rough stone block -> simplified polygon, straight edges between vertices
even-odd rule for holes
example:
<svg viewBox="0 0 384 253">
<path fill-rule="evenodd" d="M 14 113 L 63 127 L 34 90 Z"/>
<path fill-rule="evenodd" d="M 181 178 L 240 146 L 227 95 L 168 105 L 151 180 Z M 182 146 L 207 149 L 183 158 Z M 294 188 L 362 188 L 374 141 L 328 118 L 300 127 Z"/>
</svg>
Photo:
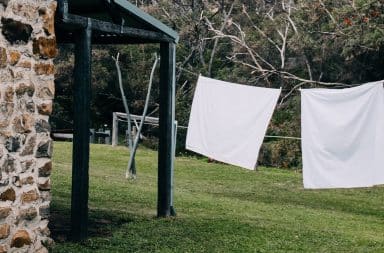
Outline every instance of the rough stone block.
<svg viewBox="0 0 384 253">
<path fill-rule="evenodd" d="M 12 210 L 10 207 L 0 207 L 0 219 L 4 219 L 8 217 L 10 214 Z"/>
<path fill-rule="evenodd" d="M 21 61 L 17 64 L 17 68 L 18 67 L 24 68 L 30 70 L 32 67 L 32 62 L 27 60 L 23 61 Z"/>
<path fill-rule="evenodd" d="M 6 68 L 4 69 L 0 68 L 0 82 L 2 83 L 13 82 L 14 80 L 11 74 L 11 71 L 10 70 Z"/>
<path fill-rule="evenodd" d="M 8 137 L 5 143 L 5 148 L 10 152 L 16 152 L 20 149 L 21 145 L 21 136 L 14 136 L 12 137 Z"/>
<path fill-rule="evenodd" d="M 42 7 L 44 8 L 39 9 L 39 14 L 41 17 L 43 21 L 43 28 L 47 36 L 48 35 L 53 35 L 55 31 L 54 26 L 54 14 L 56 10 L 57 6 L 57 2 L 56 1 L 51 3 L 50 4 L 48 8 Z"/>
<path fill-rule="evenodd" d="M 10 0 L 0 0 L 0 4 L 1 4 L 6 8 L 7 7 Z"/>
<path fill-rule="evenodd" d="M 50 161 L 46 162 L 43 166 L 39 168 L 38 173 L 39 171 L 39 177 L 49 177 L 51 175 L 52 167 L 52 163 L 53 162 Z"/>
<path fill-rule="evenodd" d="M 2 244 L 1 246 L 0 244 L 0 253 L 7 253 L 8 252 L 8 248 L 9 248 L 6 244 Z"/>
<path fill-rule="evenodd" d="M 1 168 L 3 169 L 1 170 L 7 173 L 10 173 L 16 171 L 16 159 L 12 156 L 8 154 L 6 158 L 5 158 Z"/>
<path fill-rule="evenodd" d="M 55 72 L 55 68 L 53 64 L 47 63 L 36 63 L 34 67 L 35 73 L 38 75 L 53 75 Z"/>
<path fill-rule="evenodd" d="M 0 128 L 5 128 L 9 126 L 10 124 L 10 118 L 12 115 L 14 111 L 14 103 L 10 103 L 2 102 L 4 103 L 0 103 Z"/>
<path fill-rule="evenodd" d="M 34 160 L 25 160 L 27 161 L 22 161 L 21 164 L 21 173 L 24 173 L 32 168 L 35 163 L 34 164 Z"/>
<path fill-rule="evenodd" d="M 35 104 L 33 101 L 34 100 L 30 97 L 21 97 L 15 102 L 17 103 L 16 110 L 23 113 L 29 113 L 33 114 L 36 111 Z"/>
<path fill-rule="evenodd" d="M 30 176 L 22 178 L 20 180 L 21 185 L 31 185 L 35 183 L 34 177 L 33 176 Z"/>
<path fill-rule="evenodd" d="M 30 73 L 24 70 L 16 69 L 9 68 L 9 72 L 13 80 L 14 81 L 23 80 L 27 78 L 29 77 L 27 75 Z"/>
<path fill-rule="evenodd" d="M 13 121 L 13 128 L 15 132 L 20 133 L 30 133 L 34 124 L 34 119 L 32 115 L 28 114 L 23 114 L 23 115 L 15 117 Z"/>
<path fill-rule="evenodd" d="M 10 64 L 14 66 L 15 65 L 18 63 L 21 57 L 21 53 L 17 51 L 11 51 L 9 54 L 9 60 Z"/>
<path fill-rule="evenodd" d="M 25 145 L 21 153 L 20 152 L 20 156 L 23 156 L 32 155 L 34 151 L 34 148 L 36 144 L 36 137 L 35 135 L 31 135 L 27 140 Z"/>
<path fill-rule="evenodd" d="M 32 32 L 32 26 L 13 19 L 3 17 L 1 20 L 3 26 L 2 29 L 2 33 L 7 40 L 12 44 L 19 43 L 27 43 L 29 40 L 31 36 Z"/>
<path fill-rule="evenodd" d="M 17 216 L 18 222 L 20 222 L 22 220 L 26 220 L 30 221 L 37 217 L 37 210 L 34 206 L 28 208 L 22 209 L 19 212 L 18 218 Z"/>
<path fill-rule="evenodd" d="M 1 179 L 0 182 L 0 187 L 4 187 L 9 185 L 9 178 L 3 178 L 5 179 Z"/>
<path fill-rule="evenodd" d="M 47 101 L 37 105 L 38 112 L 43 115 L 49 115 L 47 116 L 51 115 L 53 107 L 53 105 L 52 101 Z"/>
<path fill-rule="evenodd" d="M 51 158 L 52 154 L 52 142 L 51 140 L 47 140 L 39 143 L 36 154 L 35 158 Z"/>
<path fill-rule="evenodd" d="M 8 103 L 13 103 L 14 101 L 14 95 L 15 93 L 13 87 L 9 86 L 8 86 L 5 91 L 4 96 L 4 101 Z"/>
<path fill-rule="evenodd" d="M 51 182 L 49 178 L 39 178 L 38 182 L 38 186 L 39 190 L 43 191 L 47 191 L 51 190 Z"/>
<path fill-rule="evenodd" d="M 50 208 L 49 204 L 45 204 L 41 206 L 40 205 L 39 212 L 39 213 L 42 219 L 48 219 L 50 216 Z"/>
<path fill-rule="evenodd" d="M 39 195 L 37 191 L 35 190 L 30 190 L 30 191 L 22 193 L 21 198 L 22 203 L 28 203 L 36 201 L 39 197 Z"/>
<path fill-rule="evenodd" d="M 19 176 L 14 176 L 12 179 L 12 184 L 17 187 L 21 187 L 20 179 Z"/>
<path fill-rule="evenodd" d="M 40 119 L 36 121 L 35 128 L 37 133 L 49 133 L 51 131 L 51 127 L 49 123 L 45 120 Z"/>
<path fill-rule="evenodd" d="M 0 239 L 4 239 L 8 237 L 10 233 L 10 225 L 8 224 L 4 224 L 0 225 Z"/>
<path fill-rule="evenodd" d="M 29 234 L 26 230 L 19 230 L 13 235 L 11 243 L 11 247 L 21 248 L 22 247 L 25 245 L 29 245 L 33 242 L 32 241 Z"/>
<path fill-rule="evenodd" d="M 35 89 L 34 85 L 31 82 L 27 84 L 25 83 L 20 83 L 16 85 L 16 87 L 15 91 L 17 96 L 20 97 L 26 94 L 30 97 L 32 97 L 34 95 Z"/>
<path fill-rule="evenodd" d="M 41 194 L 40 195 L 41 199 L 43 202 L 47 202 L 51 201 L 52 197 L 49 191 L 43 191 L 39 193 Z"/>
<path fill-rule="evenodd" d="M 10 201 L 14 202 L 16 199 L 16 194 L 13 188 L 8 188 L 8 189 L 1 193 L 0 196 L 0 200 L 3 201 Z"/>
<path fill-rule="evenodd" d="M 57 47 L 56 40 L 53 36 L 53 38 L 40 37 L 38 38 L 33 40 L 33 53 L 41 58 L 45 59 L 49 59 L 54 58 L 57 56 L 58 52 Z"/>
<path fill-rule="evenodd" d="M 30 100 L 31 101 L 26 101 L 25 106 L 25 110 L 30 113 L 34 113 L 35 111 L 35 104 L 34 102 Z"/>
<path fill-rule="evenodd" d="M 37 93 L 37 97 L 41 98 L 42 99 L 52 99 L 54 98 L 55 90 L 55 85 L 53 80 L 48 80 L 50 81 L 41 82 L 40 87 Z"/>
<path fill-rule="evenodd" d="M 0 48 L 0 68 L 5 68 L 7 65 L 7 52 L 5 48 L 1 47 Z"/>
</svg>

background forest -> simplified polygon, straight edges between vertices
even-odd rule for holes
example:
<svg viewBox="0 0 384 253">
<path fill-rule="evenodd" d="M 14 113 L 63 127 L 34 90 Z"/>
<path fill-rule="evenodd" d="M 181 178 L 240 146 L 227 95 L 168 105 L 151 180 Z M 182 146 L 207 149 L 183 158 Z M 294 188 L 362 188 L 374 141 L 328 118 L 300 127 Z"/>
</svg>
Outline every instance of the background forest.
<svg viewBox="0 0 384 253">
<path fill-rule="evenodd" d="M 218 1 L 208 0 L 137 0 L 130 1 L 175 29 L 181 37 L 177 50 L 177 90 L 176 117 L 180 125 L 187 126 L 196 82 L 199 74 L 218 79 L 256 86 L 277 88 L 282 87 L 283 93 L 268 131 L 269 135 L 289 136 L 300 137 L 300 103 L 299 88 L 323 87 L 334 88 L 343 88 L 367 82 L 384 79 L 384 0 L 253 0 Z M 99 128 L 106 124 L 111 125 L 113 111 L 124 111 L 117 83 L 117 75 L 112 57 L 120 52 L 124 82 L 132 113 L 141 115 L 143 108 L 152 64 L 158 47 L 151 45 L 139 46 L 95 46 L 93 52 L 93 74 L 92 127 Z M 68 45 L 60 45 L 60 55 L 56 60 L 57 65 L 55 106 L 51 121 L 54 129 L 72 129 L 73 48 Z M 296 140 L 266 139 L 258 161 L 263 165 L 281 167 L 301 167 L 300 142 Z M 155 116 L 158 108 L 158 89 L 153 89 L 149 111 Z M 186 130 L 180 128 L 178 139 L 179 152 L 183 152 Z M 153 87 L 157 87 L 157 76 Z"/>
</svg>

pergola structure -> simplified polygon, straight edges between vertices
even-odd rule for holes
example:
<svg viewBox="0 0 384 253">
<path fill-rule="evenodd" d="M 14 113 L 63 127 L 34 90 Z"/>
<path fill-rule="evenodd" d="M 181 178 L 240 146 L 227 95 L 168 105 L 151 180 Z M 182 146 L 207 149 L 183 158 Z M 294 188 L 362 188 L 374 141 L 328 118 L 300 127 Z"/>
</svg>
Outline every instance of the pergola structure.
<svg viewBox="0 0 384 253">
<path fill-rule="evenodd" d="M 71 224 L 71 233 L 74 240 L 81 240 L 87 238 L 88 222 L 89 156 L 90 149 L 89 140 L 90 116 L 91 84 L 91 56 L 92 44 L 128 44 L 159 43 L 161 60 L 160 67 L 160 102 L 159 123 L 158 188 L 157 216 L 162 217 L 171 216 L 172 183 L 174 123 L 175 117 L 175 46 L 179 39 L 178 34 L 170 28 L 151 16 L 147 14 L 126 0 L 58 0 L 58 8 L 56 16 L 56 34 L 58 43 L 75 43 L 74 99 L 74 125 L 72 179 Z"/>
</svg>

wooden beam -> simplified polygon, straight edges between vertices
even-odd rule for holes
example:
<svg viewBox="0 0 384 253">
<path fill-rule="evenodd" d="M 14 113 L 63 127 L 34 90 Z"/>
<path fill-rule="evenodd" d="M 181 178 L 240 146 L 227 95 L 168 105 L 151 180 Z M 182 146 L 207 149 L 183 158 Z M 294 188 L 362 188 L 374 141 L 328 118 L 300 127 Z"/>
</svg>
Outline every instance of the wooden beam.
<svg viewBox="0 0 384 253">
<path fill-rule="evenodd" d="M 136 38 L 131 37 L 112 34 L 113 35 L 93 32 L 92 43 L 94 45 L 126 45 L 149 44 L 158 44 L 158 42 L 153 40 Z M 60 29 L 56 31 L 57 35 L 56 34 L 57 42 L 60 44 L 74 44 L 75 42 L 75 35 L 76 31 L 72 31 L 60 30 Z"/>
<path fill-rule="evenodd" d="M 161 43 L 160 50 L 161 59 L 160 68 L 160 88 L 159 133 L 160 131 L 159 137 L 158 170 L 158 198 L 157 213 L 158 217 L 168 217 L 173 214 L 171 206 L 172 198 L 172 180 L 173 156 L 174 123 L 175 115 L 174 109 L 175 97 L 175 43 Z"/>
<path fill-rule="evenodd" d="M 89 20 L 86 28 L 78 31 L 76 34 L 75 53 L 74 91 L 74 125 L 73 148 L 72 179 L 71 219 L 71 236 L 74 241 L 80 241 L 86 239 L 88 232 L 88 199 L 89 177 L 89 156 L 90 148 L 89 144 L 90 138 L 89 134 L 90 122 L 91 79 L 91 51 L 92 25 L 91 20 Z"/>
<path fill-rule="evenodd" d="M 129 42 L 129 38 L 131 38 L 133 43 L 135 42 L 139 44 L 144 43 L 147 41 L 150 43 L 171 42 L 174 40 L 172 38 L 162 33 L 158 32 L 141 29 L 118 25 L 112 23 L 94 19 L 91 19 L 92 25 L 92 30 L 98 32 L 98 33 L 113 34 L 117 35 Z M 56 25 L 57 29 L 65 31 L 73 31 L 77 29 L 86 28 L 89 18 L 71 14 L 68 14 L 57 20 Z M 100 43 L 103 44 L 109 43 L 114 44 L 113 38 L 100 38 Z M 117 37 L 116 37 L 118 44 L 124 44 L 124 42 Z"/>
<path fill-rule="evenodd" d="M 113 3 L 119 6 L 124 10 L 128 12 L 129 16 L 131 16 L 135 18 L 141 24 L 146 24 L 149 26 L 154 28 L 162 33 L 166 34 L 170 37 L 172 38 L 172 42 L 174 43 L 178 43 L 179 39 L 179 37 L 178 33 L 150 15 L 143 11 L 139 8 L 133 4 L 126 0 L 113 0 Z"/>
<path fill-rule="evenodd" d="M 171 38 L 173 42 L 177 43 L 179 39 L 177 32 L 143 11 L 135 5 L 126 0 L 58 0 L 58 18 L 62 18 L 68 16 L 70 10 L 71 13 L 89 17 L 100 17 L 105 16 L 106 20 L 112 19 L 115 23 L 119 24 L 123 18 L 127 24 L 135 24 L 135 27 L 147 28 L 149 30 L 155 31 L 165 35 Z"/>
<path fill-rule="evenodd" d="M 98 45 L 128 45 L 147 44 L 158 44 L 159 42 L 155 40 L 139 38 L 135 38 L 127 36 L 106 36 L 102 35 L 104 36 L 95 36 L 93 39 L 93 44 Z"/>
<path fill-rule="evenodd" d="M 159 118 L 147 116 L 145 118 L 145 122 L 153 124 L 158 124 L 159 122 Z M 131 114 L 130 115 L 131 120 L 141 121 L 142 120 L 142 116 L 141 115 L 137 115 Z M 119 118 L 127 119 L 127 114 L 125 113 L 115 112 L 114 114 Z"/>
</svg>

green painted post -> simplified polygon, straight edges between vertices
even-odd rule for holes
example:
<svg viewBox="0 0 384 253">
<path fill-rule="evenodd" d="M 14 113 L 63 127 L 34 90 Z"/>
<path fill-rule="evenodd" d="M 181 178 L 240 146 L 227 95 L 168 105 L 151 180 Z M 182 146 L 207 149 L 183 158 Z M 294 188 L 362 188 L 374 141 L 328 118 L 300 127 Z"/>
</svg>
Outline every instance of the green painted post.
<svg viewBox="0 0 384 253">
<path fill-rule="evenodd" d="M 171 209 L 172 195 L 172 170 L 174 161 L 173 156 L 174 123 L 175 117 L 174 107 L 175 91 L 175 53 L 176 48 L 174 43 L 161 43 L 160 48 L 161 63 L 160 64 L 160 94 L 159 127 L 160 132 L 159 141 L 158 173 L 158 198 L 157 213 L 158 217 L 168 217 L 172 215 Z"/>
<path fill-rule="evenodd" d="M 71 236 L 74 241 L 80 241 L 86 239 L 88 232 L 88 198 L 89 176 L 89 156 L 90 148 L 89 144 L 90 138 L 89 134 L 90 124 L 90 111 L 91 89 L 91 41 L 92 37 L 91 22 L 89 18 L 87 27 L 81 30 L 76 33 L 75 54 L 74 87 L 74 125 L 73 148 L 72 179 L 71 219 Z"/>
</svg>

